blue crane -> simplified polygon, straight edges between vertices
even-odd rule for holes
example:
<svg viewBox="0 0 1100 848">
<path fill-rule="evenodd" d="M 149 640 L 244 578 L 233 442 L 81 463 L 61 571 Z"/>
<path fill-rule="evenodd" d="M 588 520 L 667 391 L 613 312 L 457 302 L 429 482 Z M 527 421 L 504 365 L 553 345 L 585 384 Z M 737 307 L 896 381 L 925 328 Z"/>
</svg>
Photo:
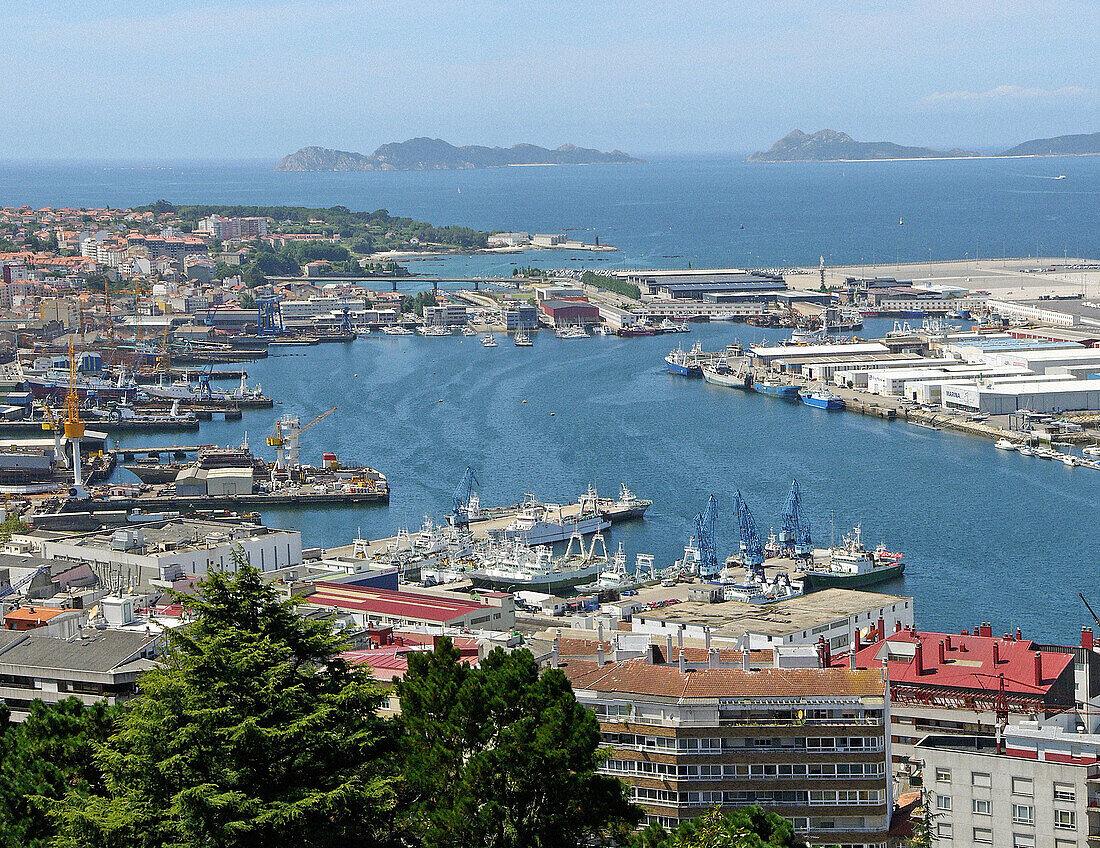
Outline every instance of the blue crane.
<svg viewBox="0 0 1100 848">
<path fill-rule="evenodd" d="M 736 492 L 736 506 L 738 518 L 741 558 L 746 567 L 756 569 L 763 565 L 765 558 L 763 547 L 758 534 L 754 518 L 740 491 Z"/>
<path fill-rule="evenodd" d="M 716 497 L 711 493 L 704 511 L 694 517 L 694 525 L 696 541 L 700 553 L 699 572 L 701 578 L 715 577 L 719 571 L 719 567 L 716 550 L 714 528 L 718 515 L 718 503 Z"/>
<path fill-rule="evenodd" d="M 258 295 L 254 297 L 257 310 L 257 335 L 279 335 L 283 333 L 284 329 L 281 312 L 279 304 L 282 298 L 277 295 Z"/>
<path fill-rule="evenodd" d="M 782 526 L 779 538 L 782 553 L 793 558 L 805 558 L 812 555 L 811 525 L 804 512 L 798 480 L 793 480 L 783 509 Z"/>
<path fill-rule="evenodd" d="M 452 496 L 452 511 L 449 517 L 452 524 L 457 527 L 469 527 L 469 516 L 468 512 L 471 499 L 474 495 L 474 486 L 480 484 L 472 468 L 467 466 L 461 479 Z"/>
</svg>

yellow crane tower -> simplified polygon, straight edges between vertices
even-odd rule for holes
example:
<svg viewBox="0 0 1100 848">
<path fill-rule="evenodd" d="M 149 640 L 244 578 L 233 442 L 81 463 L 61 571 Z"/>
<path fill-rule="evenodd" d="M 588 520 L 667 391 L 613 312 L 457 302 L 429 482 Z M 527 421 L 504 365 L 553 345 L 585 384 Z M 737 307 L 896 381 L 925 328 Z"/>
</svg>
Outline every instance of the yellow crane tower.
<svg viewBox="0 0 1100 848">
<path fill-rule="evenodd" d="M 316 417 L 304 426 L 300 426 L 300 419 L 288 415 L 277 420 L 273 432 L 266 440 L 268 446 L 276 448 L 276 460 L 272 469 L 272 477 L 288 477 L 299 468 L 299 437 L 337 409 L 335 406 Z"/>
<path fill-rule="evenodd" d="M 77 374 L 74 345 L 70 333 L 69 342 L 69 388 L 65 404 L 66 416 L 64 426 L 65 435 L 72 448 L 73 457 L 74 485 L 71 491 L 72 496 L 78 498 L 88 497 L 84 487 L 81 473 L 80 458 L 80 441 L 84 434 L 84 424 L 80 417 L 79 408 L 79 396 L 76 388 Z"/>
</svg>

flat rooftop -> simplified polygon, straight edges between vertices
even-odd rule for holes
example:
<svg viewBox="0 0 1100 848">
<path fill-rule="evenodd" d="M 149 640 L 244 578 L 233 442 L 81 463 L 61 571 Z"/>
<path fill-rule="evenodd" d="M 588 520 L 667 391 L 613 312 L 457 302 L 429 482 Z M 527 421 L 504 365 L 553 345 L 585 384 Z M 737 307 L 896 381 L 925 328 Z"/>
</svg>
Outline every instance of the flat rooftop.
<svg viewBox="0 0 1100 848">
<path fill-rule="evenodd" d="M 771 635 L 785 635 L 797 630 L 808 630 L 853 615 L 878 611 L 881 607 L 911 602 L 913 598 L 837 588 L 830 588 L 803 596 L 765 605 L 754 604 L 733 600 L 716 603 L 686 602 L 652 610 L 636 612 L 635 617 L 656 621 L 709 627 L 714 635 L 740 636 L 747 632 Z"/>
<path fill-rule="evenodd" d="M 144 539 L 142 547 L 149 549 L 163 548 L 166 544 L 177 549 L 191 547 L 206 547 L 214 537 L 221 537 L 222 541 L 237 538 L 252 538 L 269 534 L 291 532 L 248 523 L 229 523 L 197 519 L 170 519 L 165 521 L 129 525 L 125 527 L 113 527 L 90 533 L 55 535 L 52 541 L 85 547 L 109 550 L 118 531 L 141 531 Z"/>
</svg>

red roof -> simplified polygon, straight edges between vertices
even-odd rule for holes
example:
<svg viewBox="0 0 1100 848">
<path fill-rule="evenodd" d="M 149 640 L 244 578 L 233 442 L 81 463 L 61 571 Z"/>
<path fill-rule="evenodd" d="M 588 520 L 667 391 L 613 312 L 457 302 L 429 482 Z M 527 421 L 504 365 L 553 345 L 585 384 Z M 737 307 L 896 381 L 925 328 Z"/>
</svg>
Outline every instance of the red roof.
<svg viewBox="0 0 1100 848">
<path fill-rule="evenodd" d="M 314 593 L 307 597 L 307 603 L 373 613 L 411 620 L 423 620 L 444 623 L 461 618 L 473 612 L 484 609 L 482 605 L 462 599 L 328 582 L 318 582 Z"/>
<path fill-rule="evenodd" d="M 891 684 L 989 691 L 998 689 L 1000 676 L 1004 674 L 1005 692 L 1030 695 L 1046 695 L 1073 662 L 1072 654 L 1040 651 L 1035 643 L 1027 640 L 980 635 L 945 634 L 904 629 L 860 650 L 856 658 L 857 666 L 863 668 L 879 667 L 883 658 L 894 657 L 887 662 Z M 919 670 L 915 655 L 915 645 L 920 645 L 921 660 Z M 939 646 L 942 641 L 944 645 L 942 663 Z M 1040 672 L 1036 676 L 1036 662 Z"/>
</svg>

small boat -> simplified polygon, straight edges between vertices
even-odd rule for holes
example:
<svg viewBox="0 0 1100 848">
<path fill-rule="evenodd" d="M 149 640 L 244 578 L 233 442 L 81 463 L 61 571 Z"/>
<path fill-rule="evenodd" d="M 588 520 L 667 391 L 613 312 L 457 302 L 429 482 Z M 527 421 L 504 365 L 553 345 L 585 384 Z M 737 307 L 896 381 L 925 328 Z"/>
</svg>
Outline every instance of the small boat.
<svg viewBox="0 0 1100 848">
<path fill-rule="evenodd" d="M 833 411 L 834 410 L 843 410 L 845 407 L 845 401 L 837 395 L 832 392 L 825 386 L 822 386 L 811 392 L 800 392 L 799 396 L 803 404 L 811 407 Z"/>
<path fill-rule="evenodd" d="M 1062 463 L 1068 467 L 1075 467 L 1081 463 L 1079 459 L 1075 456 L 1070 454 L 1062 454 L 1061 459 Z"/>
<path fill-rule="evenodd" d="M 560 328 L 555 332 L 558 339 L 572 339 L 589 338 L 588 333 L 579 324 L 573 326 Z"/>
<path fill-rule="evenodd" d="M 1100 446 L 1090 446 L 1082 449 L 1082 452 L 1085 456 L 1093 458 L 1100 457 Z"/>
<path fill-rule="evenodd" d="M 462 327 L 462 335 L 469 337 L 476 336 L 477 332 L 471 325 L 467 324 Z"/>
<path fill-rule="evenodd" d="M 394 325 L 390 326 L 382 327 L 382 332 L 387 335 L 399 335 L 403 336 L 408 335 L 413 335 L 413 331 L 400 325 Z"/>
<path fill-rule="evenodd" d="M 1031 448 L 1025 445 L 1021 445 L 1018 449 L 1019 455 L 1031 457 L 1035 455 L 1035 451 Z"/>
<path fill-rule="evenodd" d="M 482 345 L 487 348 L 491 348 L 499 345 L 495 337 L 492 333 L 489 333 L 480 339 Z"/>
<path fill-rule="evenodd" d="M 911 420 L 907 422 L 913 426 L 936 431 L 942 430 L 942 427 L 933 421 Z"/>
<path fill-rule="evenodd" d="M 524 347 L 533 346 L 533 343 L 530 337 L 523 331 L 516 331 L 514 338 L 514 345 L 520 347 Z"/>
<path fill-rule="evenodd" d="M 1001 438 L 995 442 L 994 447 L 999 450 L 1006 451 L 1014 451 L 1018 449 L 1018 445 L 1014 442 L 1006 438 Z"/>
</svg>

